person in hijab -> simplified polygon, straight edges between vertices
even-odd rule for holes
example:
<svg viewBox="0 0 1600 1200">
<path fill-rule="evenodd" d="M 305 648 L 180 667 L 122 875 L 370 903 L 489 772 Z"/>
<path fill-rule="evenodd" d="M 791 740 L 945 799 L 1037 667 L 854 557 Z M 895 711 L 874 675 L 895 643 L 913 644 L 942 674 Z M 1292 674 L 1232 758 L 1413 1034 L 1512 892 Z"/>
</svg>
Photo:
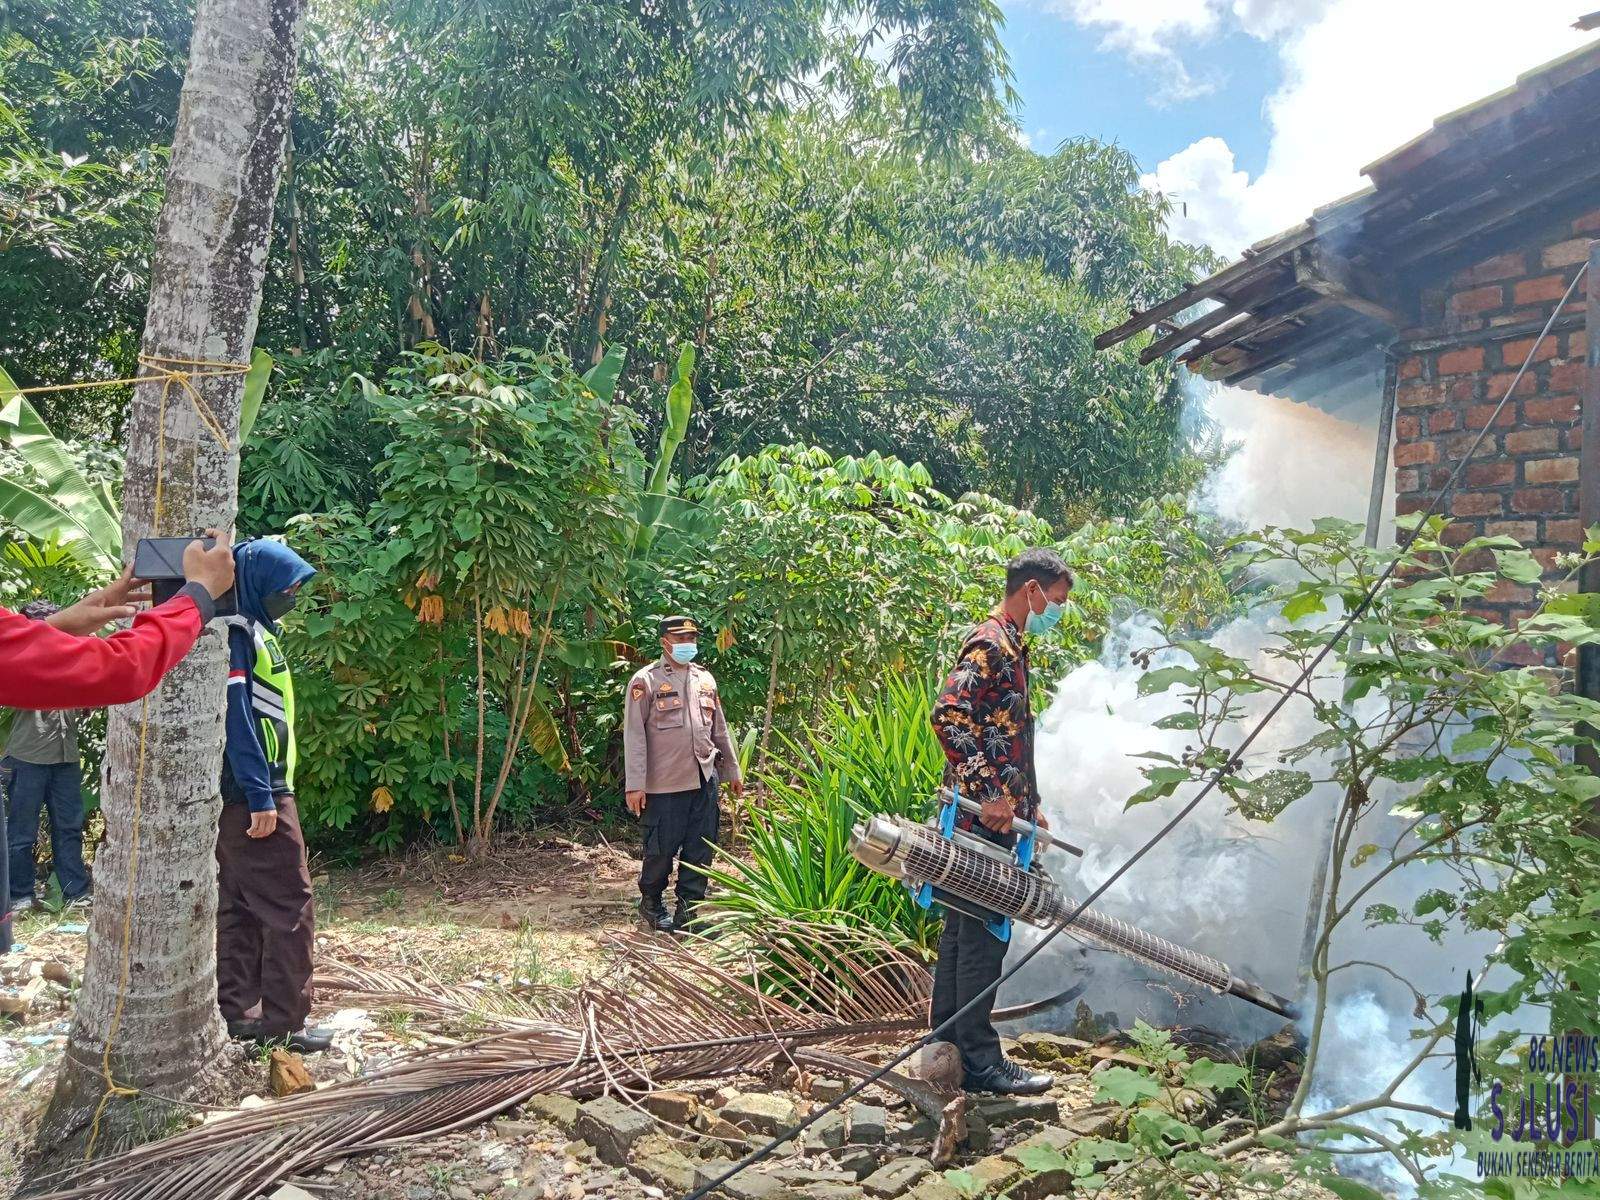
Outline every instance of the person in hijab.
<svg viewBox="0 0 1600 1200">
<path fill-rule="evenodd" d="M 313 892 L 294 795 L 294 693 L 289 667 L 277 637 L 277 622 L 294 607 L 298 590 L 316 572 L 282 541 L 253 538 L 234 546 L 237 615 L 227 619 L 230 661 L 226 714 L 226 745 L 221 786 L 223 807 L 218 836 L 219 886 L 217 969 L 219 1006 L 233 1038 L 313 1053 L 328 1049 L 331 1039 L 304 1026 L 312 1004 Z"/>
</svg>

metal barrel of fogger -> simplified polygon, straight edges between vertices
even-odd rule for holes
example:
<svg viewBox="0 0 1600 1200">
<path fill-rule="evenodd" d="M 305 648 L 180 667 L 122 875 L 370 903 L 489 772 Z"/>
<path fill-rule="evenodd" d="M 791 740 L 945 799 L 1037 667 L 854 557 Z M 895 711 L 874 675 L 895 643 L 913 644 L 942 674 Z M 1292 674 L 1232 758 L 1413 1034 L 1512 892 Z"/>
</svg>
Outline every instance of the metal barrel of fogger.
<svg viewBox="0 0 1600 1200">
<path fill-rule="evenodd" d="M 1077 907 L 1044 875 L 1023 870 L 999 857 L 952 840 L 927 827 L 899 817 L 875 816 L 856 826 L 851 840 L 851 853 L 870 869 L 911 883 L 931 883 L 936 890 L 984 909 L 1036 926 L 1049 928 L 1067 924 L 1070 935 L 1222 994 L 1231 994 L 1291 1020 L 1299 1014 L 1292 1002 L 1249 981 L 1236 978 L 1225 963 L 1088 908 L 1072 916 Z"/>
</svg>

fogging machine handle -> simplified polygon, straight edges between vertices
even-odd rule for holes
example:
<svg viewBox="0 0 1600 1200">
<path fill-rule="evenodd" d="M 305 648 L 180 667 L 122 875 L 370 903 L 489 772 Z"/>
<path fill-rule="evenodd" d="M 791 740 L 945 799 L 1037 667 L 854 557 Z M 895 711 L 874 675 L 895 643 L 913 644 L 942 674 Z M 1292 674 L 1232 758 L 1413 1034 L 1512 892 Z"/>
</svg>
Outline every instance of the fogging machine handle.
<svg viewBox="0 0 1600 1200">
<path fill-rule="evenodd" d="M 1042 851 L 1054 847 L 1080 858 L 1084 853 L 1082 849 L 1053 835 L 1050 831 L 1018 817 L 1013 817 L 1011 828 L 1013 832 L 1025 837 L 1031 836 L 1034 840 L 1036 851 Z M 981 804 L 965 796 L 954 797 L 949 789 L 939 789 L 938 798 L 942 805 L 948 805 L 954 798 L 961 811 L 974 816 L 981 816 Z"/>
</svg>

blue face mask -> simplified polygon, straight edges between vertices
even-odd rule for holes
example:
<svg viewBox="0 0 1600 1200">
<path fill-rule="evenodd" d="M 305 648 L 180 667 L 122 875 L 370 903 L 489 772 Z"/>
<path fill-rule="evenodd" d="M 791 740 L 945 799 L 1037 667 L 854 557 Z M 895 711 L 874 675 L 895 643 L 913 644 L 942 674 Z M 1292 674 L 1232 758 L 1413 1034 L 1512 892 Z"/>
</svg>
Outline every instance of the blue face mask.
<svg viewBox="0 0 1600 1200">
<path fill-rule="evenodd" d="M 697 643 L 692 642 L 686 643 L 676 643 L 670 646 L 670 653 L 673 660 L 680 665 L 687 665 L 696 658 L 698 650 Z"/>
<path fill-rule="evenodd" d="M 1061 618 L 1065 607 L 1060 603 L 1047 600 L 1045 609 L 1041 612 L 1029 611 L 1026 621 L 1026 632 L 1037 635 L 1046 633 L 1055 627 Z"/>
</svg>

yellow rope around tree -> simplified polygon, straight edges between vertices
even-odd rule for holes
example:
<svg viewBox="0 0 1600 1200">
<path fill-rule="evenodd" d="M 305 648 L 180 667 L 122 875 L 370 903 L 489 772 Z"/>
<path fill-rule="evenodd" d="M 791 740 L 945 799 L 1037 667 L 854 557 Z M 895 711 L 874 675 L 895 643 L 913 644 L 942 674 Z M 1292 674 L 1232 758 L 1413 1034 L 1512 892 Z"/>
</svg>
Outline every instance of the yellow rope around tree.
<svg viewBox="0 0 1600 1200">
<path fill-rule="evenodd" d="M 162 386 L 158 402 L 158 429 L 152 528 L 158 536 L 161 527 L 164 495 L 165 425 L 168 398 L 174 385 L 181 386 L 201 420 L 221 448 L 232 453 L 233 447 L 220 422 L 192 382 L 196 379 L 247 374 L 250 364 L 139 355 L 139 366 L 155 373 L 135 377 L 28 388 L 12 393 L 25 395 L 161 382 Z M 85 1161 L 92 1156 L 104 1111 L 112 1098 L 137 1096 L 140 1089 L 116 1083 L 111 1066 L 112 1050 L 122 1017 L 131 967 L 132 918 L 136 891 L 142 802 L 148 735 L 149 694 L 142 699 L 129 840 L 129 881 L 122 923 L 118 988 L 100 1065 L 106 1088 L 94 1112 L 84 1154 Z"/>
</svg>

